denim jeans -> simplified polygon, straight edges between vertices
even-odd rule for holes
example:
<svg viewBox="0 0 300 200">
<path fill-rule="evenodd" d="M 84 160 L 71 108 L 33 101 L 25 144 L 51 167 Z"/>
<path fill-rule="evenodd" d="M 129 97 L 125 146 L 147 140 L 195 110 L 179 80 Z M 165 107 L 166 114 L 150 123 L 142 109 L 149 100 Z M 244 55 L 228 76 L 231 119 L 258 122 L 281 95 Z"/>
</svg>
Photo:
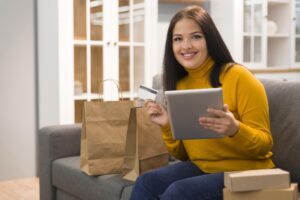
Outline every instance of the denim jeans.
<svg viewBox="0 0 300 200">
<path fill-rule="evenodd" d="M 179 162 L 172 165 L 149 172 L 145 173 L 138 177 L 133 189 L 131 196 L 131 200 L 153 200 L 157 199 L 166 200 L 223 200 L 224 173 L 218 173 L 208 174 L 203 172 L 195 165 L 190 161 L 185 161 L 183 162 Z"/>
</svg>

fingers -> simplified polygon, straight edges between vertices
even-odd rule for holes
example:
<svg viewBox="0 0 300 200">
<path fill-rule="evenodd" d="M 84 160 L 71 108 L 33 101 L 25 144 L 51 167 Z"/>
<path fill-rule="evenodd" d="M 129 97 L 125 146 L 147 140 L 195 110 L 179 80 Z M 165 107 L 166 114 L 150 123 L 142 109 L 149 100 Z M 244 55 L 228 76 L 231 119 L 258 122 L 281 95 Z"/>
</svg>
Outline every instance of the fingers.
<svg viewBox="0 0 300 200">
<path fill-rule="evenodd" d="M 158 104 L 151 100 L 146 100 L 145 103 L 144 103 L 147 110 L 147 112 L 150 116 L 157 115 L 161 114 L 163 112 L 161 106 Z"/>
<path fill-rule="evenodd" d="M 214 116 L 212 117 L 200 117 L 199 120 L 199 124 L 203 127 L 207 129 L 213 130 L 214 132 L 225 135 L 232 136 L 236 134 L 239 128 L 239 122 L 235 119 L 234 115 L 230 112 L 227 104 L 224 104 L 223 109 L 223 110 L 212 109 L 212 108 L 207 109 L 207 112 Z"/>
<path fill-rule="evenodd" d="M 200 125 L 212 127 L 210 126 L 217 126 L 215 127 L 222 126 L 226 126 L 228 124 L 227 121 L 222 118 L 216 118 L 204 117 L 200 117 L 199 120 Z"/>
<path fill-rule="evenodd" d="M 210 108 L 209 109 L 208 107 L 207 112 L 217 117 L 224 118 L 226 117 L 226 112 L 225 112 L 221 110 Z"/>
<path fill-rule="evenodd" d="M 224 104 L 223 108 L 224 112 L 229 112 L 229 106 L 226 104 Z"/>
</svg>

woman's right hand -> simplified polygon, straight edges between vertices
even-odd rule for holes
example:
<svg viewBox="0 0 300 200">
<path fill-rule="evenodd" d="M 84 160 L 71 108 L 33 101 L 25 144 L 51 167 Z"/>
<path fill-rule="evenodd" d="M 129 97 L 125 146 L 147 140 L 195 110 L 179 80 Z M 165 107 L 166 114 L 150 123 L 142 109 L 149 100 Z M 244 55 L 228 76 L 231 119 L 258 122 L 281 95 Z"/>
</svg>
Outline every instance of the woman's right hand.
<svg viewBox="0 0 300 200">
<path fill-rule="evenodd" d="M 148 114 L 151 121 L 163 127 L 167 126 L 169 122 L 168 117 L 167 111 L 160 105 L 155 102 L 151 100 L 146 100 L 145 102 L 145 106 L 147 110 L 147 114 Z"/>
</svg>

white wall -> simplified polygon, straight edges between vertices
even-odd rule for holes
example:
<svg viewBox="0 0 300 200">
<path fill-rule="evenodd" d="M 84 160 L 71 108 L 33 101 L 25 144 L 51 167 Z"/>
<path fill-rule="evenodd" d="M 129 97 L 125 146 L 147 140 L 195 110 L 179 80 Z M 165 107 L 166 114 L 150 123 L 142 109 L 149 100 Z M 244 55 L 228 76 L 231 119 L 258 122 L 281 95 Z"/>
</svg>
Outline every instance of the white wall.
<svg viewBox="0 0 300 200">
<path fill-rule="evenodd" d="M 21 178 L 28 177 L 32 177 L 36 175 L 36 112 L 35 79 L 35 58 L 34 35 L 34 0 L 0 0 L 0 83 L 0 180 Z"/>
<path fill-rule="evenodd" d="M 235 61 L 239 62 L 242 55 L 241 54 L 241 47 L 240 42 L 236 42 L 238 39 L 239 26 L 234 25 L 237 24 L 242 24 L 242 19 L 238 17 L 238 12 L 243 3 L 242 1 L 230 0 L 226 0 L 226 2 L 220 3 L 220 1 L 211 1 L 210 4 L 210 14 L 223 39 L 233 58 Z M 224 12 L 226 12 L 225 16 Z"/>
<path fill-rule="evenodd" d="M 59 124 L 59 80 L 58 65 L 59 67 L 58 58 L 58 25 L 57 27 L 58 19 L 58 9 L 57 0 L 38 0 L 38 34 L 39 64 L 38 62 L 39 70 L 38 79 L 39 85 L 39 128 L 43 127 L 47 125 L 55 125 Z"/>
</svg>

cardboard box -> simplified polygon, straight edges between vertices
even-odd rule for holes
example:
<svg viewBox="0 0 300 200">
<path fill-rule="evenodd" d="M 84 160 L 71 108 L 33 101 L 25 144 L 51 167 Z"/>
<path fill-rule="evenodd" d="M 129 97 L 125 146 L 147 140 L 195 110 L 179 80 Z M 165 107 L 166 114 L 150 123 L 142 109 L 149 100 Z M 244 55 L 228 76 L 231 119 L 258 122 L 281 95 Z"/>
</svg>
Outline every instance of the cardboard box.
<svg viewBox="0 0 300 200">
<path fill-rule="evenodd" d="M 289 188 L 281 189 L 267 189 L 254 191 L 234 192 L 230 191 L 227 187 L 223 189 L 224 200 L 298 200 L 298 186 L 299 185 L 292 183 Z"/>
<path fill-rule="evenodd" d="M 230 190 L 235 192 L 240 191 L 248 191 L 266 189 L 272 188 L 273 189 L 288 188 L 290 185 L 290 177 L 289 172 L 279 169 L 261 169 L 257 170 L 250 170 L 234 172 L 225 172 L 224 177 L 224 185 Z"/>
</svg>

